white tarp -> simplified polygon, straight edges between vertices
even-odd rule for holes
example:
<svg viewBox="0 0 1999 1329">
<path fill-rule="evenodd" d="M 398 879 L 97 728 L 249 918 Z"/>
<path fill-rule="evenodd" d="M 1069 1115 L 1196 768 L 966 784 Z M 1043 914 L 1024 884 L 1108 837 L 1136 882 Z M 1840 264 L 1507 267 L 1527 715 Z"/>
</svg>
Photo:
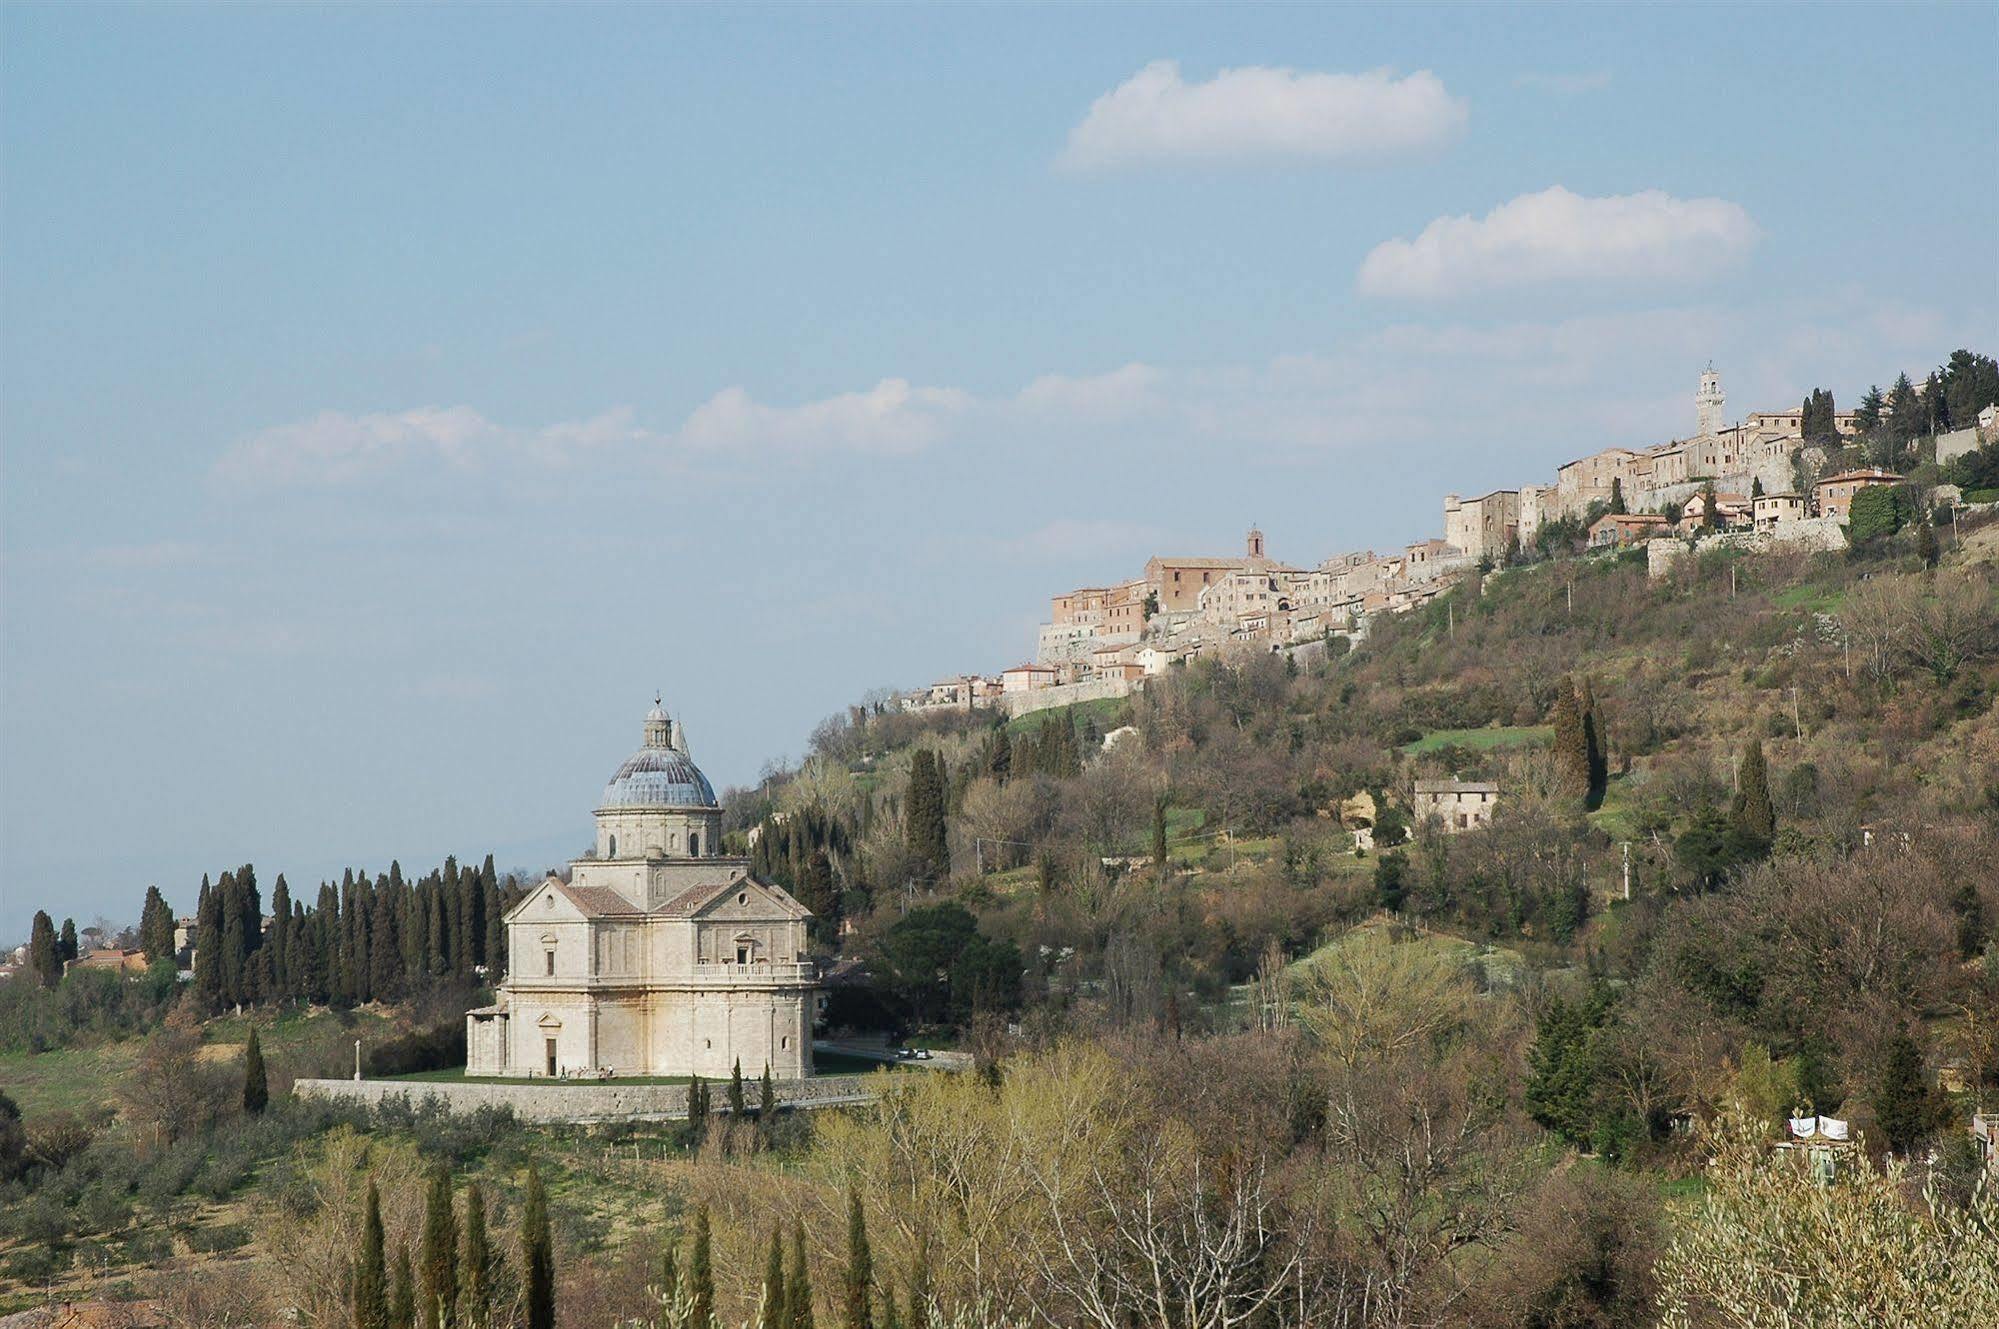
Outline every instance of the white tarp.
<svg viewBox="0 0 1999 1329">
<path fill-rule="evenodd" d="M 1789 1124 L 1792 1135 L 1797 1138 L 1806 1139 L 1814 1137 L 1817 1132 L 1817 1119 L 1813 1117 L 1791 1118 Z"/>
<path fill-rule="evenodd" d="M 1845 1141 L 1849 1139 L 1849 1123 L 1844 1120 L 1825 1117 L 1817 1117 L 1818 1132 L 1826 1139 L 1838 1141 Z"/>
</svg>

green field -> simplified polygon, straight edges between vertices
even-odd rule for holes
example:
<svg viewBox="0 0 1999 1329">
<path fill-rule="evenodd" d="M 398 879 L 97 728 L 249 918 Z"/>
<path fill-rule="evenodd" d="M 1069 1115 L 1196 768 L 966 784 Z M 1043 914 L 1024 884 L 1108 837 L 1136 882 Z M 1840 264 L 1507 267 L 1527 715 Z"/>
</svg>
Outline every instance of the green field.
<svg viewBox="0 0 1999 1329">
<path fill-rule="evenodd" d="M 1023 715 L 1008 722 L 1006 731 L 1014 738 L 1036 734 L 1054 716 L 1067 716 L 1078 728 L 1086 719 L 1094 719 L 1100 732 L 1107 732 L 1120 726 L 1130 703 L 1124 698 L 1100 698 L 1064 707 L 1055 707 Z"/>
<path fill-rule="evenodd" d="M 138 1050 L 138 1042 L 124 1042 L 93 1048 L 33 1053 L 0 1053 L 0 1086 L 28 1116 L 59 1109 L 86 1113 L 115 1104 L 115 1089 L 130 1068 Z"/>
<path fill-rule="evenodd" d="M 1410 756 L 1423 755 L 1450 746 L 1476 751 L 1488 751 L 1510 747 L 1543 745 L 1552 741 L 1552 727 L 1545 725 L 1531 726 L 1490 726 L 1475 728 L 1436 730 L 1402 747 L 1401 751 Z"/>
</svg>

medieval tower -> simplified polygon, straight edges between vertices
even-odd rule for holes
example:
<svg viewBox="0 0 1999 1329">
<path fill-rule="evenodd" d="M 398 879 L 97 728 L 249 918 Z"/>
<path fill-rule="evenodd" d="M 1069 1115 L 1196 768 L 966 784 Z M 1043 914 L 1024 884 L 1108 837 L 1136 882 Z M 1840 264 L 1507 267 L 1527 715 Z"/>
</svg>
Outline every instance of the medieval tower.
<svg viewBox="0 0 1999 1329">
<path fill-rule="evenodd" d="M 1719 376 L 1710 362 L 1702 374 L 1696 396 L 1697 418 L 1697 438 L 1718 435 L 1725 426 L 1723 411 L 1725 396 L 1720 384 Z"/>
</svg>

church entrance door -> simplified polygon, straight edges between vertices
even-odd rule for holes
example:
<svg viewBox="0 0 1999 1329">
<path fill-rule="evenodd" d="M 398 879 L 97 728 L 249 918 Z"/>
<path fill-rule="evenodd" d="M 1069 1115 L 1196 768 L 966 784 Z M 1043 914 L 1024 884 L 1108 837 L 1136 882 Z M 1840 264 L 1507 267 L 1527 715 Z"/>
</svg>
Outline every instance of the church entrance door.
<svg viewBox="0 0 1999 1329">
<path fill-rule="evenodd" d="M 557 1040 L 553 1038 L 546 1038 L 545 1043 L 545 1055 L 546 1075 L 552 1079 L 557 1075 Z"/>
</svg>

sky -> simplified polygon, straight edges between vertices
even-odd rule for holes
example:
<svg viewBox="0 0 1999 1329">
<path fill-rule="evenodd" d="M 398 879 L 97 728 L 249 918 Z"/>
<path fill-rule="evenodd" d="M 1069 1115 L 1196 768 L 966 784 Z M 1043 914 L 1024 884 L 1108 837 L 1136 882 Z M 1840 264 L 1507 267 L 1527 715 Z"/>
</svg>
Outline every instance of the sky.
<svg viewBox="0 0 1999 1329">
<path fill-rule="evenodd" d="M 1549 480 L 1564 459 L 1691 433 L 1697 374 L 1712 359 L 1735 417 L 1829 387 L 1844 410 L 1870 384 L 1999 344 L 1999 7 L 641 7 L 99 7 L 8 4 L 0 22 L 0 939 L 24 935 L 31 912 L 131 921 L 149 883 L 189 911 L 200 875 L 253 861 L 264 883 L 494 853 L 501 868 L 541 869 L 581 851 L 600 787 L 631 749 L 657 689 L 718 788 L 801 756 L 813 724 L 865 693 L 1027 659 L 1051 593 L 1137 574 L 1148 555 L 1234 552 L 1253 523 L 1290 563 L 1441 535 L 1441 496 Z"/>
</svg>

